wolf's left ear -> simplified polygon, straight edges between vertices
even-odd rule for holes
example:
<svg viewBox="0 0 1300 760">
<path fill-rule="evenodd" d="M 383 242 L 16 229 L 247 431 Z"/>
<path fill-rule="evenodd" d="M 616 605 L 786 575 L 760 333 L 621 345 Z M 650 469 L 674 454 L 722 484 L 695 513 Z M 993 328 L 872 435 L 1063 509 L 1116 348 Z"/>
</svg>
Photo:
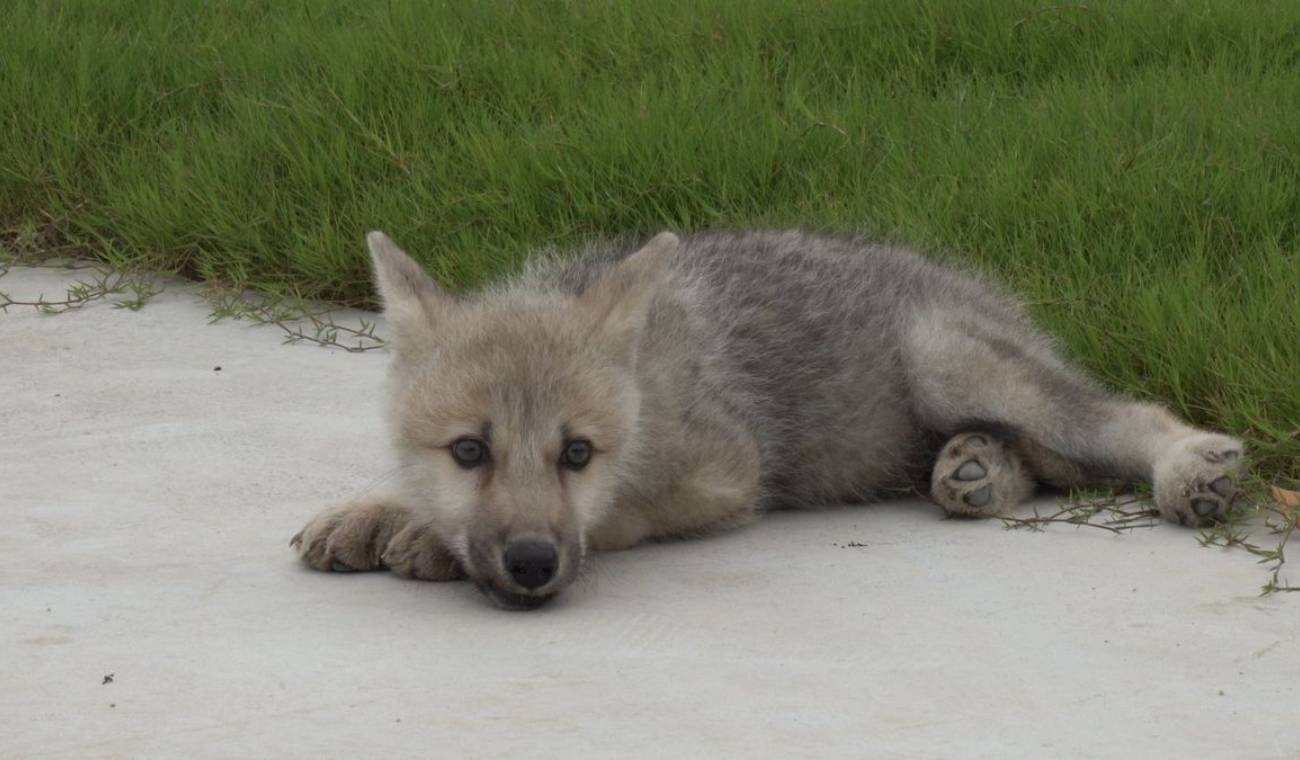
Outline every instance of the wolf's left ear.
<svg viewBox="0 0 1300 760">
<path fill-rule="evenodd" d="M 385 316 L 393 330 L 395 347 L 400 354 L 432 341 L 436 324 L 447 310 L 452 300 L 421 266 L 381 231 L 371 231 L 366 238 L 374 268 L 375 282 L 383 302 Z"/>
<path fill-rule="evenodd" d="M 595 311 L 605 340 L 621 359 L 630 359 L 660 282 L 679 246 L 679 237 L 666 231 L 658 234 L 637 251 L 624 259 L 580 297 L 580 302 Z"/>
</svg>

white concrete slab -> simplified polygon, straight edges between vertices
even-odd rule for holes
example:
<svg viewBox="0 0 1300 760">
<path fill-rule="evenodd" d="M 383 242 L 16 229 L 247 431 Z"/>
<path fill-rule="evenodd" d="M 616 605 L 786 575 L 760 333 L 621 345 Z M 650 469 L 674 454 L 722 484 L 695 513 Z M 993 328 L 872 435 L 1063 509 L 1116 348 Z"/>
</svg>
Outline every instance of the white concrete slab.
<svg viewBox="0 0 1300 760">
<path fill-rule="evenodd" d="M 649 547 L 599 558 L 586 582 L 536 613 L 498 612 L 464 584 L 424 584 L 378 574 L 330 575 L 300 569 L 286 542 L 317 508 L 373 486 L 388 464 L 376 395 L 387 357 L 281 344 L 276 328 L 206 323 L 206 306 L 175 283 L 138 314 L 99 303 L 58 317 L 13 310 L 0 320 L 0 758 L 481 757 L 1283 758 L 1300 756 L 1300 595 L 1256 596 L 1264 575 L 1246 553 L 1200 548 L 1189 531 L 1167 526 L 1117 538 L 1094 529 L 1008 532 L 995 523 L 945 521 L 926 503 L 904 503 L 770 516 L 754 527 L 705 540 Z M 65 272 L 15 268 L 0 284 L 14 294 L 61 293 Z"/>
</svg>

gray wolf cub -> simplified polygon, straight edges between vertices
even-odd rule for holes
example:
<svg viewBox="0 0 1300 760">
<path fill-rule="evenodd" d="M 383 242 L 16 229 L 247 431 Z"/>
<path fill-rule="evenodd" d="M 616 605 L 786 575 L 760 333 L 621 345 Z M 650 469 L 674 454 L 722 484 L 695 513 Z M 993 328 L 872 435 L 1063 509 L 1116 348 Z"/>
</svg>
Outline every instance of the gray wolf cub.
<svg viewBox="0 0 1300 760">
<path fill-rule="evenodd" d="M 536 256 L 519 277 L 470 295 L 448 293 L 382 232 L 367 239 L 392 336 L 391 426 L 401 464 L 396 492 L 323 511 L 291 541 L 307 565 L 320 570 L 389 569 L 403 576 L 432 580 L 467 578 L 500 606 L 535 608 L 572 583 L 586 555 L 663 538 L 697 535 L 746 522 L 770 507 L 865 501 L 913 483 L 950 514 L 982 516 L 1009 509 L 1043 484 L 1055 488 L 1150 481 L 1158 508 L 1170 521 L 1199 526 L 1221 517 L 1235 495 L 1244 457 L 1240 440 L 1190 427 L 1161 407 L 1116 396 L 1069 364 L 1012 300 L 984 282 L 899 247 L 787 230 L 658 235 L 641 246 L 596 245 L 572 257 Z"/>
</svg>

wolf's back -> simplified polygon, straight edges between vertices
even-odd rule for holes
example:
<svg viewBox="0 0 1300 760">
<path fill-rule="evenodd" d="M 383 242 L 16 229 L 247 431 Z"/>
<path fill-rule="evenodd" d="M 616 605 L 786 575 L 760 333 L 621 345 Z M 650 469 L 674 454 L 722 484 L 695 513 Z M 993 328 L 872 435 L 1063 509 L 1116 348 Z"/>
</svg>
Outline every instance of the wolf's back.
<svg viewBox="0 0 1300 760">
<path fill-rule="evenodd" d="M 658 294 L 642 342 L 637 371 L 652 414 L 671 418 L 689 414 L 703 420 L 738 417 L 758 439 L 766 482 L 775 500 L 805 503 L 865 496 L 884 485 L 908 481 L 923 458 L 924 439 L 912 411 L 903 336 L 909 324 L 929 313 L 969 313 L 971 318 L 1008 326 L 1015 341 L 1033 338 L 1019 308 L 993 288 L 900 246 L 803 231 L 709 231 L 685 236 Z M 579 293 L 637 246 L 634 240 L 590 246 L 574 257 L 539 257 L 524 278 L 533 287 Z M 671 438 L 682 432 L 660 424 L 656 436 Z M 840 474 L 855 473 L 850 483 Z"/>
</svg>

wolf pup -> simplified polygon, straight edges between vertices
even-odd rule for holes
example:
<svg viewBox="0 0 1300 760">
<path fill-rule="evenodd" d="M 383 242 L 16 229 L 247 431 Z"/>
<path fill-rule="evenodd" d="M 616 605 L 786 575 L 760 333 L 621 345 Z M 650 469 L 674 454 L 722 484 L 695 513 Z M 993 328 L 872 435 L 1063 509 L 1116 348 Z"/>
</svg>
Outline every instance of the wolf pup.
<svg viewBox="0 0 1300 760">
<path fill-rule="evenodd" d="M 1245 458 L 1240 440 L 1190 427 L 1157 405 L 1117 397 L 1071 366 L 1010 298 L 985 283 L 898 247 L 790 230 L 657 235 L 642 247 L 595 246 L 573 257 L 536 257 L 519 277 L 476 294 L 459 296 L 445 291 L 382 232 L 367 238 L 392 337 L 391 425 L 401 463 L 396 494 L 360 500 L 320 513 L 291 542 L 305 562 L 318 570 L 390 569 L 401 576 L 430 580 L 469 579 L 500 606 L 536 608 L 571 584 L 588 553 L 629 547 L 648 540 L 697 535 L 750 521 L 768 507 L 863 501 L 919 481 L 942 509 L 956 515 L 987 516 L 1012 508 L 1042 484 L 1054 487 L 1150 481 L 1160 513 L 1181 525 L 1203 525 L 1225 514 Z"/>
</svg>

